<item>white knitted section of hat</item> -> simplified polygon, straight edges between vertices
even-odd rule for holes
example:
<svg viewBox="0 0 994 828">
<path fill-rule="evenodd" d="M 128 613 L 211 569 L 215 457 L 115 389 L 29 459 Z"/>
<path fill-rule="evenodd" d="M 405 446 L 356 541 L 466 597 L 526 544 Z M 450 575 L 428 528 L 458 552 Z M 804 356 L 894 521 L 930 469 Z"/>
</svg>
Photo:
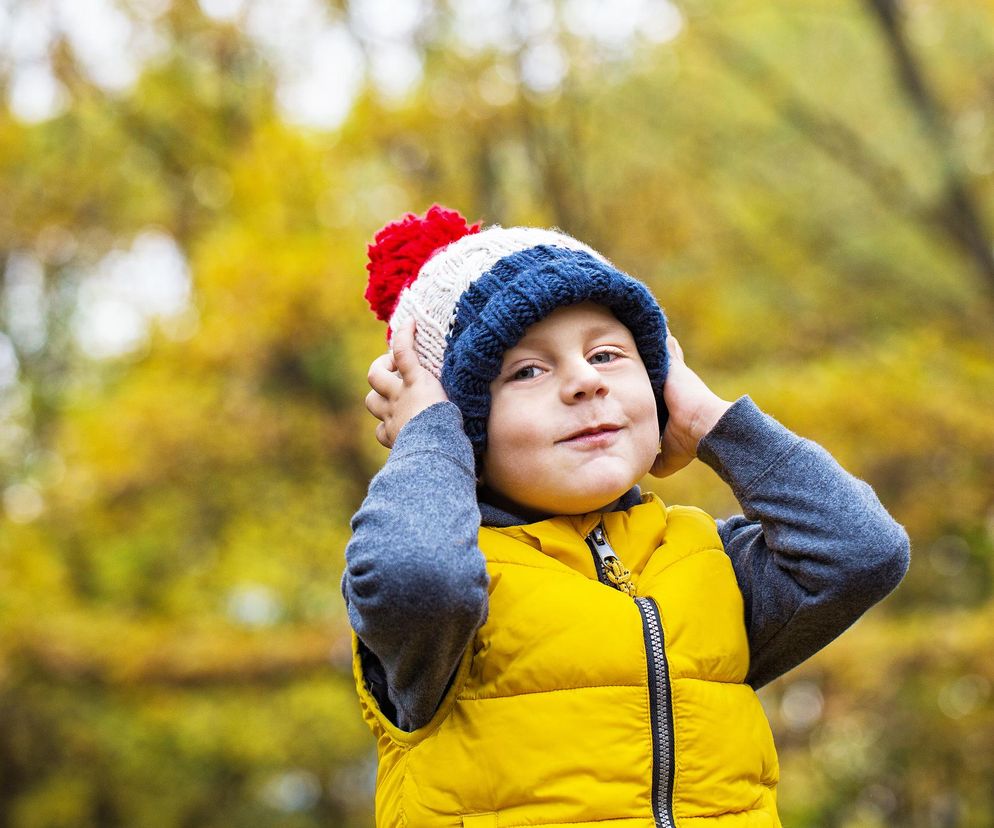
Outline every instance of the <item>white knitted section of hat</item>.
<svg viewBox="0 0 994 828">
<path fill-rule="evenodd" d="M 494 226 L 477 233 L 462 237 L 433 255 L 422 267 L 416 280 L 401 292 L 390 322 L 391 331 L 396 331 L 413 316 L 416 321 L 415 348 L 422 366 L 440 378 L 447 338 L 455 323 L 457 304 L 464 291 L 504 257 L 540 245 L 547 245 L 585 252 L 604 262 L 605 258 L 587 245 L 559 231 L 528 227 L 505 228 Z"/>
</svg>

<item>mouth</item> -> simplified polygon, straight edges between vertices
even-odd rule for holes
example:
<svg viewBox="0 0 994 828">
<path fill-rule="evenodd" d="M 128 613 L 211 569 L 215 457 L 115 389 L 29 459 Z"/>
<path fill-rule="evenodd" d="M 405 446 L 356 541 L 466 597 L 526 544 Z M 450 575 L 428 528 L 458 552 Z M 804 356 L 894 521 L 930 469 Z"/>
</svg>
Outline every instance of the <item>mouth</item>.
<svg viewBox="0 0 994 828">
<path fill-rule="evenodd" d="M 611 423 L 604 423 L 577 430 L 559 441 L 563 444 L 579 446 L 587 445 L 594 446 L 610 443 L 616 434 L 621 430 L 622 426 Z"/>
</svg>

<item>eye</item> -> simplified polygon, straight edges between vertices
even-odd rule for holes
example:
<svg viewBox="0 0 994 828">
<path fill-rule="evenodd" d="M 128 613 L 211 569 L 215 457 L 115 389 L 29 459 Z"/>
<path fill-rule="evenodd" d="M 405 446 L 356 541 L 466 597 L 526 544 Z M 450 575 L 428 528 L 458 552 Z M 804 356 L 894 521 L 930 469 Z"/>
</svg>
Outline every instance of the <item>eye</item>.
<svg viewBox="0 0 994 828">
<path fill-rule="evenodd" d="M 512 380 L 525 380 L 534 378 L 538 376 L 539 372 L 538 366 L 530 365 L 517 369 L 512 375 L 510 379 Z"/>
<path fill-rule="evenodd" d="M 596 365 L 608 364 L 619 358 L 620 355 L 612 351 L 605 351 L 607 350 L 594 353 L 589 359 L 589 363 Z"/>
</svg>

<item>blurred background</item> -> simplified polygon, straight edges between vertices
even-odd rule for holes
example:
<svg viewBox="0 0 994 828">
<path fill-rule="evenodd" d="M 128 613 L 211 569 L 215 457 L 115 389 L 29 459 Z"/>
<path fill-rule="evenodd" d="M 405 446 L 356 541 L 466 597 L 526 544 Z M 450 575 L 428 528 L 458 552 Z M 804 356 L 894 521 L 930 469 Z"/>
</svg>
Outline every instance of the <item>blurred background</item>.
<svg viewBox="0 0 994 828">
<path fill-rule="evenodd" d="M 0 0 L 0 828 L 283 826 L 371 826 L 375 757 L 354 698 L 339 581 L 349 519 L 384 456 L 363 403 L 367 364 L 384 349 L 384 330 L 363 302 L 365 245 L 384 222 L 437 201 L 488 222 L 556 225 L 591 244 L 657 291 L 693 368 L 729 400 L 746 393 L 792 429 L 821 443 L 872 486 L 913 537 L 913 566 L 901 588 L 820 655 L 761 692 L 780 747 L 785 826 L 992 826 L 994 808 L 994 6 L 982 0 L 612 0 Z M 653 486 L 667 501 L 700 505 L 722 518 L 737 507 L 715 474 L 701 464 Z"/>
</svg>

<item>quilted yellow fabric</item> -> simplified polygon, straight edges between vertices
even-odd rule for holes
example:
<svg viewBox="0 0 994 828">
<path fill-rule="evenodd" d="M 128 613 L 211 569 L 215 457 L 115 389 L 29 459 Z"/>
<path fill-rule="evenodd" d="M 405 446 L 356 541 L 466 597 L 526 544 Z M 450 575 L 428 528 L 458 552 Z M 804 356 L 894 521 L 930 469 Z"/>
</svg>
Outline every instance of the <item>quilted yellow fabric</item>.
<svg viewBox="0 0 994 828">
<path fill-rule="evenodd" d="M 627 512 L 566 516 L 514 528 L 481 528 L 480 541 L 490 573 L 490 612 L 467 652 L 447 696 L 430 724 L 410 734 L 389 723 L 364 685 L 357 653 L 354 669 L 364 717 L 377 737 L 379 760 L 376 800 L 377 826 L 596 826 L 703 828 L 772 828 L 780 825 L 775 806 L 778 765 L 770 728 L 754 691 L 744 683 L 749 659 L 741 595 L 712 518 L 696 508 L 666 506 L 652 493 Z M 599 526 L 619 563 L 600 564 L 588 538 Z M 612 584 L 607 569 L 624 571 L 623 581 L 634 585 L 634 596 Z"/>
</svg>

